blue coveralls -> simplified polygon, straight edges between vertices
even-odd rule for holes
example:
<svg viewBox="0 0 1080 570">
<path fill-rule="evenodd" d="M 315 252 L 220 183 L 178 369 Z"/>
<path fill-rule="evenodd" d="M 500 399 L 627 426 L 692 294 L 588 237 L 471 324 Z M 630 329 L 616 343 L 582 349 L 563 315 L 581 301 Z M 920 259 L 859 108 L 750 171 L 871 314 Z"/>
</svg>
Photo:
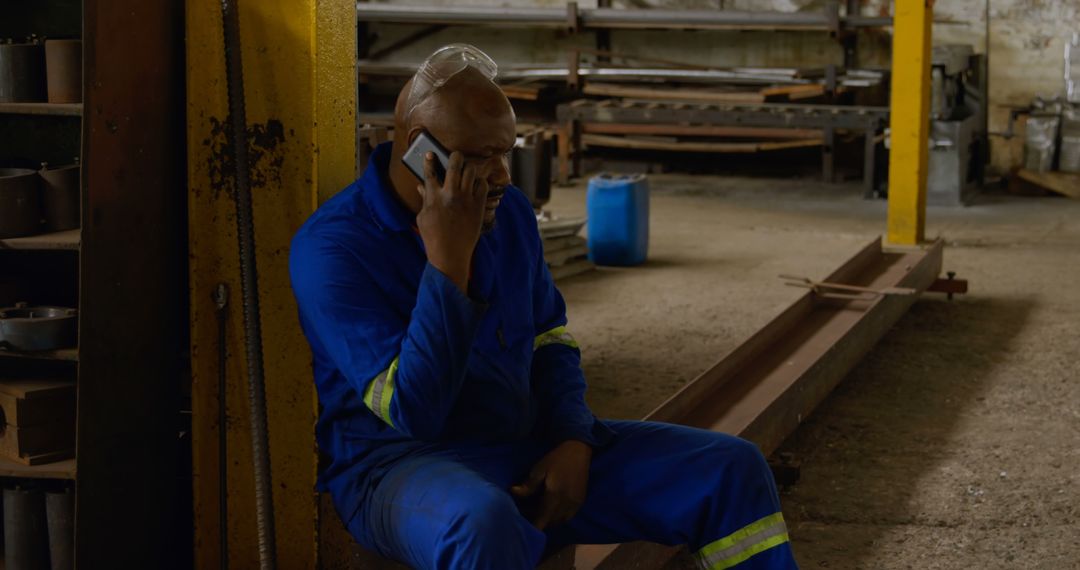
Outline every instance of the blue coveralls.
<svg viewBox="0 0 1080 570">
<path fill-rule="evenodd" d="M 771 473 L 757 447 L 738 438 L 669 424 L 597 420 L 586 406 L 579 348 L 566 328 L 565 305 L 546 267 L 534 213 L 525 196 L 509 187 L 497 211 L 495 228 L 480 236 L 467 296 L 428 262 L 412 214 L 398 201 L 387 175 L 391 143 L 378 146 L 361 178 L 318 209 L 293 238 L 289 268 L 302 326 L 313 351 L 315 380 L 322 409 L 317 427 L 317 443 L 328 461 L 320 473 L 319 488 L 330 491 L 339 514 L 358 543 L 417 568 L 517 569 L 534 567 L 546 549 L 569 543 L 597 544 L 644 540 L 669 544 L 689 544 L 705 568 L 788 568 L 795 567 Z M 542 532 L 530 524 L 509 492 L 554 445 L 571 438 L 594 446 L 587 499 L 573 520 Z"/>
</svg>

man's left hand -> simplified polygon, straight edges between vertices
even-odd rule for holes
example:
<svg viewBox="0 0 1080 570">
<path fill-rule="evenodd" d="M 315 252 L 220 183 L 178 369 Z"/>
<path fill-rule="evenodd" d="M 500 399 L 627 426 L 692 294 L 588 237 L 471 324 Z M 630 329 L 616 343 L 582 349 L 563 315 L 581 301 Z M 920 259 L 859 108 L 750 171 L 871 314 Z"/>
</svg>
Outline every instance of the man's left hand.
<svg viewBox="0 0 1080 570">
<path fill-rule="evenodd" d="M 585 500 L 592 453 L 592 447 L 582 442 L 570 439 L 558 445 L 534 466 L 525 482 L 510 488 L 514 497 L 523 498 L 531 497 L 539 493 L 538 507 L 532 518 L 532 523 L 540 530 L 566 522 L 574 516 Z"/>
</svg>

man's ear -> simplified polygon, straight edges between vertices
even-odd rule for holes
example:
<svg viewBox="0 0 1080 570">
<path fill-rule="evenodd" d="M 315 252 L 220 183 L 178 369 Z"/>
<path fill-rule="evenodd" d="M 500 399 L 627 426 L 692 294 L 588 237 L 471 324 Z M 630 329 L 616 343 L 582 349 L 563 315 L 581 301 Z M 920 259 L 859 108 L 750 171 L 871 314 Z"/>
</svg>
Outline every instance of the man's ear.
<svg viewBox="0 0 1080 570">
<path fill-rule="evenodd" d="M 419 135 L 425 129 L 421 126 L 415 126 L 410 129 L 407 134 L 406 148 L 410 147 Z"/>
</svg>

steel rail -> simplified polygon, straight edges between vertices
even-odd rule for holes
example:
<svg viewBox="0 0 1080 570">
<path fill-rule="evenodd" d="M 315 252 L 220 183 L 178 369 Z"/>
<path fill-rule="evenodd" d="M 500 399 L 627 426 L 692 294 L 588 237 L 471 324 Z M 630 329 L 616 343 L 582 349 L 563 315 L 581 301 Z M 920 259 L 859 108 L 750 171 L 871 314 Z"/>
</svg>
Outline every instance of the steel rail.
<svg viewBox="0 0 1080 570">
<path fill-rule="evenodd" d="M 639 28 L 656 29 L 786 29 L 831 30 L 837 22 L 842 28 L 882 27 L 891 25 L 891 18 L 856 16 L 839 16 L 835 24 L 826 12 L 713 11 L 699 10 L 624 9 L 608 8 L 579 8 L 576 13 L 579 21 L 573 23 L 587 29 Z M 574 13 L 562 8 L 451 6 L 417 6 L 361 2 L 357 4 L 357 20 L 365 22 L 456 25 L 518 25 L 561 28 L 571 27 Z"/>
<path fill-rule="evenodd" d="M 707 82 L 752 85 L 794 85 L 819 83 L 813 80 L 782 73 L 769 73 L 765 70 L 750 70 L 737 68 L 708 70 L 684 69 L 657 67 L 636 67 L 630 68 L 602 67 L 589 65 L 578 68 L 578 76 L 602 80 L 619 81 L 645 80 L 649 81 L 660 80 L 701 83 Z M 565 65 L 550 65 L 538 64 L 530 67 L 508 67 L 500 70 L 499 80 L 565 80 L 571 72 Z M 407 77 L 415 73 L 417 65 L 392 64 L 366 59 L 357 61 L 358 75 L 373 77 Z M 883 74 L 869 70 L 849 70 L 836 79 L 839 85 L 866 86 L 879 83 Z"/>
</svg>

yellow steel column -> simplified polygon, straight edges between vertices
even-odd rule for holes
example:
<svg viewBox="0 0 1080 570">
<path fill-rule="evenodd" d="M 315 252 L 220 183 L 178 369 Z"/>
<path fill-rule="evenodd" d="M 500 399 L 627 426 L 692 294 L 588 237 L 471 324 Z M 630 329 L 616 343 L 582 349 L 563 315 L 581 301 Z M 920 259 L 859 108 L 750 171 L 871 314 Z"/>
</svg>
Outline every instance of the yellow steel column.
<svg viewBox="0 0 1080 570">
<path fill-rule="evenodd" d="M 917 244 L 923 240 L 925 223 L 930 101 L 930 79 L 932 0 L 896 0 L 895 5 L 893 41 L 890 137 L 891 142 L 888 193 L 888 241 L 893 244 L 906 245 Z"/>
<path fill-rule="evenodd" d="M 320 200 L 351 181 L 354 175 L 356 86 L 355 81 L 356 20 L 353 0 L 244 0 L 239 5 L 257 252 L 279 568 L 314 569 L 317 563 L 317 503 L 314 487 L 317 464 L 313 430 L 317 407 L 312 381 L 309 350 L 299 328 L 287 271 L 289 240 Z M 226 315 L 229 556 L 233 568 L 257 568 L 257 546 L 238 263 L 230 157 L 226 141 L 227 107 L 220 0 L 190 0 L 186 1 L 189 220 L 195 546 L 195 568 L 218 568 L 218 333 L 212 292 L 219 282 L 230 286 L 231 296 Z"/>
</svg>

